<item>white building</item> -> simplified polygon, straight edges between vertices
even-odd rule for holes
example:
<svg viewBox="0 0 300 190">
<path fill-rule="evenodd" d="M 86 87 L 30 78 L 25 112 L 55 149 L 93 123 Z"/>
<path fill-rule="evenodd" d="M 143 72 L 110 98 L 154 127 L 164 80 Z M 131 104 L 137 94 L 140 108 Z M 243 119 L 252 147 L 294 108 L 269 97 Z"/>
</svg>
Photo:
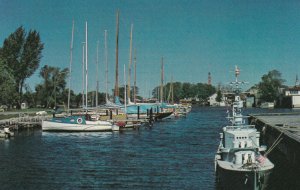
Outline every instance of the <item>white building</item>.
<svg viewBox="0 0 300 190">
<path fill-rule="evenodd" d="M 24 103 L 21 103 L 21 109 L 27 109 L 28 107 L 27 103 L 26 102 L 22 102 Z"/>
<path fill-rule="evenodd" d="M 217 93 L 215 93 L 209 97 L 208 101 L 210 106 L 226 106 L 226 104 L 224 100 L 224 96 L 222 96 L 222 100 L 223 101 L 219 102 L 216 101 Z"/>
<path fill-rule="evenodd" d="M 292 108 L 300 108 L 300 87 L 298 86 L 294 86 L 296 87 L 289 88 L 285 90 L 285 96 L 290 97 L 291 97 L 291 104 Z"/>
</svg>

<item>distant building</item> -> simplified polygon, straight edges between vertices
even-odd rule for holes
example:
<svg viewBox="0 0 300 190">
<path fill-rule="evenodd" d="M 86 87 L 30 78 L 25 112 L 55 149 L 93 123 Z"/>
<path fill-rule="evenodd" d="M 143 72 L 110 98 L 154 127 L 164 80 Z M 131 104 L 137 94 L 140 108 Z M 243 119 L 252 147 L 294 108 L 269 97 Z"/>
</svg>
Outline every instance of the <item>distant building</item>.
<svg viewBox="0 0 300 190">
<path fill-rule="evenodd" d="M 296 75 L 296 79 L 295 86 L 299 87 L 299 84 L 298 75 Z"/>
<path fill-rule="evenodd" d="M 27 103 L 26 102 L 22 102 L 24 103 L 21 103 L 21 109 L 27 109 L 28 107 Z"/>
<path fill-rule="evenodd" d="M 289 88 L 285 90 L 285 94 L 284 94 L 285 96 L 290 98 L 290 101 L 289 101 L 291 105 L 292 108 L 300 108 L 300 87 L 298 86 L 294 86 L 296 87 Z"/>
<path fill-rule="evenodd" d="M 294 87 L 290 87 L 284 90 L 284 95 L 285 105 L 287 105 L 287 107 L 298 108 L 300 108 L 300 87 L 298 78 L 298 74 L 296 77 L 295 87 L 294 85 Z"/>
<path fill-rule="evenodd" d="M 255 105 L 255 100 L 254 96 L 250 97 L 247 97 L 246 100 L 246 107 L 254 107 Z"/>
<path fill-rule="evenodd" d="M 219 102 L 216 101 L 217 93 L 215 93 L 208 98 L 208 102 L 210 106 L 226 106 L 225 99 L 226 99 L 223 94 L 222 99 L 222 100 L 223 101 Z"/>
</svg>

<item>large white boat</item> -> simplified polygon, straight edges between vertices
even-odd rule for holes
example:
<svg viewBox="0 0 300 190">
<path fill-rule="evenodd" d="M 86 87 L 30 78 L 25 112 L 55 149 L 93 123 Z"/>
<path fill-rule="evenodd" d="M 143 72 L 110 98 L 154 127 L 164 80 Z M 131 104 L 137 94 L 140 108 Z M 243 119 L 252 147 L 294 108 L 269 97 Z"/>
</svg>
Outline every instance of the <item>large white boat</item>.
<svg viewBox="0 0 300 190">
<path fill-rule="evenodd" d="M 275 165 L 262 153 L 266 150 L 266 146 L 260 146 L 259 137 L 260 139 L 260 134 L 256 129 L 254 125 L 245 125 L 245 119 L 246 117 L 242 115 L 243 101 L 241 100 L 239 95 L 240 91 L 239 85 L 244 82 L 239 82 L 237 78 L 239 74 L 238 68 L 236 66 L 236 81 L 231 83 L 231 84 L 235 85 L 235 100 L 232 106 L 232 114 L 228 113 L 228 118 L 231 124 L 223 128 L 223 130 L 220 134 L 220 143 L 215 158 L 215 168 L 217 185 L 219 189 L 250 189 L 252 190 L 265 189 L 268 184 L 269 177 Z"/>
<path fill-rule="evenodd" d="M 115 125 L 111 122 L 107 121 L 91 121 L 86 119 L 86 116 L 78 116 L 72 115 L 74 116 L 58 117 L 54 117 L 50 120 L 48 120 L 42 121 L 42 130 L 45 131 L 49 131 L 74 132 L 95 131 L 119 131 L 119 126 Z"/>
</svg>

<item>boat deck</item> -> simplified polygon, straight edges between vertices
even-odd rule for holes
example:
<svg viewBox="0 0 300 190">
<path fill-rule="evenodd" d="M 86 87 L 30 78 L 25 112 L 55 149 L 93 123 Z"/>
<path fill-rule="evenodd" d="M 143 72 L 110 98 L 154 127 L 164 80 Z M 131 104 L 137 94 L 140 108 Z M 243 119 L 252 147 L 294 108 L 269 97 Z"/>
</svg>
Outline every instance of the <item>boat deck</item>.
<svg viewBox="0 0 300 190">
<path fill-rule="evenodd" d="M 235 164 L 231 162 L 219 160 L 217 162 L 221 168 L 228 170 L 239 171 L 253 171 L 253 168 L 256 168 L 260 170 L 269 170 L 273 168 L 274 166 L 267 158 L 263 164 L 256 163 L 248 164 L 250 165 L 244 164 Z"/>
</svg>

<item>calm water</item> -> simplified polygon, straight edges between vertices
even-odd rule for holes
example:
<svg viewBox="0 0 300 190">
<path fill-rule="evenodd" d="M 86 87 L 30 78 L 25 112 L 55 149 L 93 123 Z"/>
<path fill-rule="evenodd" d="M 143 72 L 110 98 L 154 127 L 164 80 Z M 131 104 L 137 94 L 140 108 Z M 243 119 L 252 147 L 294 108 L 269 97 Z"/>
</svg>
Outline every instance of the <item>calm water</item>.
<svg viewBox="0 0 300 190">
<path fill-rule="evenodd" d="M 187 117 L 168 121 L 155 123 L 151 129 L 143 127 L 139 130 L 109 133 L 48 133 L 37 130 L 19 132 L 13 139 L 0 141 L 0 177 L 1 189 L 128 189 L 215 189 L 214 165 L 213 160 L 219 141 L 219 133 L 226 122 L 226 108 L 212 108 L 194 107 L 192 111 Z M 245 112 L 258 112 L 255 108 Z"/>
</svg>

